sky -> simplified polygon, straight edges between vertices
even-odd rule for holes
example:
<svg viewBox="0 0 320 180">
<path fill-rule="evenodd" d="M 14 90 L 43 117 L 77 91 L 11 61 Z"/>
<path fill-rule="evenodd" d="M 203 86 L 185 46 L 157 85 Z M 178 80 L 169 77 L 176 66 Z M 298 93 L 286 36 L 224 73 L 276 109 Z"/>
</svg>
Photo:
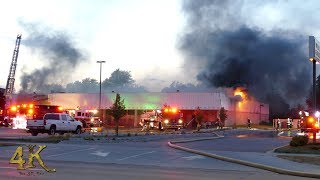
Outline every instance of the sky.
<svg viewBox="0 0 320 180">
<path fill-rule="evenodd" d="M 106 1 L 102 0 L 64 0 L 46 1 L 36 0 L 24 1 L 15 0 L 8 1 L 0 7 L 0 21 L 2 24 L 0 31 L 0 50 L 1 65 L 0 86 L 5 87 L 7 79 L 15 42 L 17 34 L 21 33 L 22 37 L 16 74 L 15 88 L 20 89 L 20 78 L 23 72 L 30 72 L 37 68 L 45 65 L 41 57 L 35 53 L 23 44 L 25 40 L 29 35 L 25 28 L 21 27 L 21 22 L 26 23 L 36 23 L 51 29 L 68 33 L 74 44 L 79 49 L 86 54 L 85 60 L 75 68 L 70 67 L 69 75 L 65 83 L 81 80 L 87 77 L 99 80 L 99 65 L 95 62 L 103 60 L 107 62 L 102 66 L 102 79 L 109 77 L 112 72 L 118 68 L 129 71 L 138 84 L 142 84 L 151 91 L 159 91 L 176 78 L 182 81 L 187 81 L 181 74 L 182 58 L 176 48 L 176 39 L 183 26 L 183 16 L 181 13 L 180 1 L 162 0 L 110 0 Z"/>
<path fill-rule="evenodd" d="M 75 66 L 70 66 L 67 74 L 58 82 L 64 84 L 89 77 L 99 80 L 99 66 L 96 61 L 106 61 L 102 69 L 102 79 L 109 77 L 112 72 L 118 68 L 130 71 L 137 84 L 143 85 L 150 91 L 158 91 L 167 86 L 173 81 L 179 81 L 185 83 L 197 83 L 197 76 L 201 67 L 207 65 L 197 63 L 199 57 L 195 57 L 190 61 L 185 61 L 186 57 L 179 47 L 181 38 L 188 30 L 188 14 L 183 9 L 183 0 L 177 0 L 48 0 L 44 1 L 38 0 L 11 0 L 2 4 L 0 8 L 0 20 L 1 24 L 0 33 L 0 65 L 1 69 L 0 80 L 0 87 L 5 87 L 17 34 L 21 33 L 22 37 L 16 74 L 15 90 L 20 90 L 20 78 L 23 73 L 29 73 L 41 67 L 46 66 L 45 56 L 38 53 L 24 44 L 24 39 L 30 38 L 30 31 L 22 24 L 39 25 L 49 32 L 56 31 L 65 33 L 71 40 L 74 46 L 84 54 L 83 59 Z M 260 1 L 243 0 L 234 2 L 226 14 L 235 15 L 233 21 L 219 22 L 220 29 L 226 29 L 245 24 L 249 27 L 257 27 L 267 34 L 274 30 L 285 30 L 291 32 L 297 32 L 305 36 L 306 43 L 309 35 L 320 36 L 318 19 L 320 6 L 316 0 L 302 1 L 298 0 L 282 1 L 278 0 Z M 197 66 L 191 68 L 187 63 L 193 63 Z"/>
</svg>

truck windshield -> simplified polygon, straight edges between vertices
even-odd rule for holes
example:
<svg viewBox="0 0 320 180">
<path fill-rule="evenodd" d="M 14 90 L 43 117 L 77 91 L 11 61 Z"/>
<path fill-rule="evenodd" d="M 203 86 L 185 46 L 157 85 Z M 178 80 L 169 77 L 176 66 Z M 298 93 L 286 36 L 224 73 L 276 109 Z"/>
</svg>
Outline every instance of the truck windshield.
<svg viewBox="0 0 320 180">
<path fill-rule="evenodd" d="M 59 114 L 47 114 L 44 116 L 44 120 L 52 119 L 53 120 L 59 120 L 60 118 L 59 119 Z"/>
</svg>

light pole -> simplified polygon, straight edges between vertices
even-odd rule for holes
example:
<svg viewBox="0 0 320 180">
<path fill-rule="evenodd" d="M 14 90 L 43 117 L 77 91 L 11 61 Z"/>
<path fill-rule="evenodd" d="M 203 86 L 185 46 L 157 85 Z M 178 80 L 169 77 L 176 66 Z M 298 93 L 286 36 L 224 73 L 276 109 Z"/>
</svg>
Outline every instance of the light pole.
<svg viewBox="0 0 320 180">
<path fill-rule="evenodd" d="M 261 108 L 265 106 L 262 104 L 260 104 L 260 123 L 262 119 L 261 118 L 262 115 Z"/>
<path fill-rule="evenodd" d="M 102 63 L 105 63 L 105 61 L 97 61 L 97 63 L 100 63 L 100 80 L 99 87 L 100 85 L 99 94 L 99 112 L 101 108 L 101 75 L 102 67 Z"/>
</svg>

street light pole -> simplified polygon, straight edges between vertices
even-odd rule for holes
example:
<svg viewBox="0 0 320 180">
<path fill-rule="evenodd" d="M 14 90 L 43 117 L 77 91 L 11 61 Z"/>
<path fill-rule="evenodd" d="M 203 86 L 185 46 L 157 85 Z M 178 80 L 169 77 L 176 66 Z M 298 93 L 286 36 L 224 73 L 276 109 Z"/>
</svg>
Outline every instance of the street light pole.
<svg viewBox="0 0 320 180">
<path fill-rule="evenodd" d="M 265 105 L 261 104 L 260 105 L 260 123 L 262 119 L 261 118 L 262 115 L 261 108 Z"/>
<path fill-rule="evenodd" d="M 312 62 L 313 66 L 313 95 L 314 101 L 313 99 L 314 109 L 314 113 L 315 113 L 317 109 L 316 108 L 316 102 L 317 104 L 316 99 L 316 61 L 315 58 Z"/>
<path fill-rule="evenodd" d="M 105 63 L 105 61 L 97 61 L 97 63 L 100 63 L 100 80 L 99 87 L 100 85 L 99 96 L 99 112 L 101 108 L 101 75 L 102 67 L 102 63 Z"/>
</svg>

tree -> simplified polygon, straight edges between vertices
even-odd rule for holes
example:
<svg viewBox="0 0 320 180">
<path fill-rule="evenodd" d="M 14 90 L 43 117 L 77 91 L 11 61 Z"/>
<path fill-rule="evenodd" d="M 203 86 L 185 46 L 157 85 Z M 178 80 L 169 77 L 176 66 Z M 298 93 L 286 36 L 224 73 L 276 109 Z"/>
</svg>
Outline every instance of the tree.
<svg viewBox="0 0 320 180">
<path fill-rule="evenodd" d="M 116 69 L 111 75 L 110 77 L 105 79 L 102 84 L 105 87 L 115 87 L 127 85 L 135 83 L 130 73 L 130 71 L 125 71 L 118 69 Z"/>
<path fill-rule="evenodd" d="M 146 88 L 135 83 L 135 80 L 133 79 L 131 74 L 130 71 L 126 71 L 118 69 L 116 69 L 111 75 L 110 77 L 105 79 L 102 83 L 103 88 L 105 91 L 128 92 L 146 92 Z"/>
<path fill-rule="evenodd" d="M 67 84 L 66 89 L 66 91 L 71 92 L 98 92 L 99 86 L 99 82 L 95 79 L 90 78 L 86 78 L 81 81 L 76 81 L 72 83 Z"/>
<path fill-rule="evenodd" d="M 116 136 L 118 136 L 119 124 L 119 122 L 120 118 L 124 116 L 126 112 L 125 111 L 124 99 L 121 100 L 120 94 L 118 92 L 116 95 L 116 98 L 112 107 L 110 107 L 111 111 L 111 115 L 112 115 L 115 121 L 116 125 L 115 129 L 116 133 Z"/>
<path fill-rule="evenodd" d="M 204 116 L 203 112 L 200 108 L 199 106 L 194 112 L 195 118 L 196 123 L 197 121 L 197 129 L 199 132 L 201 125 L 201 124 L 203 120 Z"/>
<path fill-rule="evenodd" d="M 221 107 L 219 111 L 219 118 L 222 124 L 224 125 L 227 118 L 226 109 L 225 111 L 224 107 Z"/>
</svg>

